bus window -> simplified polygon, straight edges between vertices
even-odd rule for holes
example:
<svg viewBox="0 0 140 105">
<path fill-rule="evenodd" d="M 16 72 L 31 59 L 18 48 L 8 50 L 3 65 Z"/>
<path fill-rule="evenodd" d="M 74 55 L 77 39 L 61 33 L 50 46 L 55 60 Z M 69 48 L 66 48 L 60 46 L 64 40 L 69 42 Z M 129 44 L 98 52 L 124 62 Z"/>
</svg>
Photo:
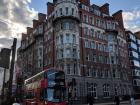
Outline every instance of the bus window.
<svg viewBox="0 0 140 105">
<path fill-rule="evenodd" d="M 42 89 L 40 92 L 40 99 L 41 101 L 46 100 L 47 100 L 47 89 Z"/>
<path fill-rule="evenodd" d="M 49 80 L 48 83 L 48 87 L 56 87 L 65 86 L 65 81 L 59 80 Z"/>
<path fill-rule="evenodd" d="M 35 93 L 33 92 L 27 92 L 24 97 L 26 99 L 31 99 L 35 98 Z"/>
<path fill-rule="evenodd" d="M 56 79 L 65 79 L 64 73 L 63 72 L 60 72 L 56 73 Z"/>
<path fill-rule="evenodd" d="M 43 90 L 41 90 L 40 93 L 40 101 L 41 101 L 45 100 L 42 98 L 44 97 Z"/>
<path fill-rule="evenodd" d="M 65 79 L 64 72 L 60 71 L 47 71 L 49 72 L 45 72 L 45 78 L 52 79 L 52 80 L 57 79 Z"/>
<path fill-rule="evenodd" d="M 57 72 L 52 71 L 48 71 L 47 76 L 48 79 L 53 79 L 54 80 L 55 79 L 55 75 Z"/>
<path fill-rule="evenodd" d="M 48 98 L 47 96 L 48 101 L 55 102 L 60 102 L 64 101 L 65 97 L 65 89 L 61 89 L 57 88 L 59 89 L 52 88 L 48 88 L 47 90 L 48 94 Z"/>
<path fill-rule="evenodd" d="M 44 89 L 44 100 L 47 100 L 47 89 Z"/>
<path fill-rule="evenodd" d="M 54 87 L 56 84 L 56 82 L 52 80 L 49 80 L 48 83 L 49 88 L 50 87 Z"/>
</svg>

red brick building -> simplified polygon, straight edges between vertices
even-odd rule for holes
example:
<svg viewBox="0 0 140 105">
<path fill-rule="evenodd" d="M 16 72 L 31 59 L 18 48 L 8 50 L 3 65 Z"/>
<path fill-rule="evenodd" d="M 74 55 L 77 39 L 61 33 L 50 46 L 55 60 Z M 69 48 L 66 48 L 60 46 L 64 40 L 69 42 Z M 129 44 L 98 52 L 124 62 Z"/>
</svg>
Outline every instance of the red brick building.
<svg viewBox="0 0 140 105">
<path fill-rule="evenodd" d="M 39 13 L 38 16 L 38 20 L 33 20 L 33 28 L 29 27 L 27 27 L 27 32 L 25 35 L 24 33 L 22 34 L 21 45 L 17 52 L 18 64 L 22 69 L 24 71 L 22 71 L 24 75 L 25 78 L 26 76 L 26 78 L 35 74 L 39 72 L 41 71 L 39 70 L 43 70 L 43 43 L 44 29 L 46 22 L 46 15 L 41 13 Z"/>
<path fill-rule="evenodd" d="M 45 19 L 45 15 L 41 15 L 38 21 L 33 21 L 33 28 L 29 29 L 27 27 L 27 35 L 23 35 L 21 47 L 21 53 L 23 59 L 22 66 L 26 65 L 28 68 L 29 62 L 27 62 L 31 60 L 32 69 L 23 69 L 28 71 L 31 70 L 30 74 L 31 73 L 35 73 L 40 71 L 46 68 L 55 67 L 64 70 L 66 77 L 66 81 L 69 82 L 74 78 L 76 79 L 76 85 L 74 88 L 75 92 L 74 97 L 77 97 L 77 99 L 82 99 L 89 94 L 90 94 L 99 100 L 107 99 L 111 99 L 113 96 L 118 95 L 123 96 L 132 94 L 132 88 L 131 83 L 128 76 L 130 71 L 129 64 L 127 46 L 125 31 L 123 23 L 122 11 L 121 10 L 117 12 L 110 16 L 109 9 L 109 4 L 106 3 L 102 6 L 98 6 L 94 4 L 90 5 L 90 0 L 53 0 L 53 3 L 47 3 L 47 19 Z M 43 51 L 42 60 L 40 68 L 36 68 L 38 59 L 35 54 L 37 53 L 35 42 L 38 45 L 42 45 Z M 34 35 L 36 28 L 37 30 L 36 23 L 38 27 L 42 27 L 42 34 L 37 34 L 37 36 L 41 37 L 39 42 Z M 33 44 L 27 41 L 31 41 L 32 38 Z M 43 24 L 41 26 L 37 24 Z M 31 56 L 30 58 L 26 56 Z M 28 45 L 25 43 L 28 42 Z M 25 48 L 22 46 L 26 46 Z M 29 58 L 29 60 L 25 58 Z"/>
</svg>

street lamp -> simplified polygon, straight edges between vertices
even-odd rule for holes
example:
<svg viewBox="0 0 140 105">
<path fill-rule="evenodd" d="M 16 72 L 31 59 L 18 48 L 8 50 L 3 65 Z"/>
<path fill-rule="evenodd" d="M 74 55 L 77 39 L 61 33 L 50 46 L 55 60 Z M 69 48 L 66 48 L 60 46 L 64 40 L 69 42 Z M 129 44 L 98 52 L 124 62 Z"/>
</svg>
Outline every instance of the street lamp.
<svg viewBox="0 0 140 105">
<path fill-rule="evenodd" d="M 82 91 L 84 99 L 85 99 L 86 93 L 85 94 L 86 90 L 86 84 L 85 86 L 86 82 L 85 84 L 86 80 L 86 79 L 85 75 L 86 77 L 85 67 L 87 67 L 87 65 L 82 64 L 79 66 L 83 67 L 83 77 L 82 75 L 83 79 L 83 82 L 84 92 Z"/>
<path fill-rule="evenodd" d="M 76 87 L 76 80 L 77 79 L 73 78 L 72 79 L 68 84 L 68 88 L 69 86 L 68 91 L 68 102 L 69 100 L 71 105 L 72 105 L 72 97 L 74 97 L 74 91 L 75 93 L 74 88 L 75 85 Z"/>
</svg>

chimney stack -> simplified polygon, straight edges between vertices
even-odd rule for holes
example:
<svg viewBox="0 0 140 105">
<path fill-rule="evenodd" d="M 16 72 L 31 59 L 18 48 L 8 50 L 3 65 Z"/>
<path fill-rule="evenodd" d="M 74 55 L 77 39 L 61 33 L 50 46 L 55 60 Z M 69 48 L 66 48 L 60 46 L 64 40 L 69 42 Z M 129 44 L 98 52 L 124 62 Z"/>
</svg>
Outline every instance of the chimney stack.
<svg viewBox="0 0 140 105">
<path fill-rule="evenodd" d="M 115 13 L 112 15 L 117 22 L 118 22 L 120 27 L 123 28 L 124 28 L 123 18 L 122 13 L 124 11 L 120 10 L 119 11 Z"/>
<path fill-rule="evenodd" d="M 54 4 L 49 2 L 47 4 L 47 12 L 49 16 L 53 11 L 54 9 Z"/>
<path fill-rule="evenodd" d="M 44 22 L 42 21 L 46 20 L 46 14 L 40 13 L 38 13 L 38 18 L 39 22 Z"/>
<path fill-rule="evenodd" d="M 27 35 L 24 33 L 22 33 L 22 40 L 25 40 Z"/>
<path fill-rule="evenodd" d="M 100 7 L 102 13 L 109 15 L 109 5 L 110 4 L 106 3 L 104 5 Z"/>
<path fill-rule="evenodd" d="M 36 28 L 38 24 L 38 20 L 35 20 L 34 18 L 33 23 L 33 28 Z"/>
<path fill-rule="evenodd" d="M 27 35 L 29 35 L 32 31 L 33 29 L 31 27 L 27 27 Z"/>
<path fill-rule="evenodd" d="M 80 2 L 88 6 L 90 6 L 90 0 L 79 0 Z"/>
</svg>

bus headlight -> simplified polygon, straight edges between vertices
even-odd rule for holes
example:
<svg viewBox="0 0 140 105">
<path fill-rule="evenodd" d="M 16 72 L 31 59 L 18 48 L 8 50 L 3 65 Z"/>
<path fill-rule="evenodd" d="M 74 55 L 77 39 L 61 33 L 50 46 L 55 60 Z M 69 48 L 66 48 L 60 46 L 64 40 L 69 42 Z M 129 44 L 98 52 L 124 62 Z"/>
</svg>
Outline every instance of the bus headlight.
<svg viewBox="0 0 140 105">
<path fill-rule="evenodd" d="M 45 105 L 47 105 L 47 101 L 45 101 Z"/>
</svg>

